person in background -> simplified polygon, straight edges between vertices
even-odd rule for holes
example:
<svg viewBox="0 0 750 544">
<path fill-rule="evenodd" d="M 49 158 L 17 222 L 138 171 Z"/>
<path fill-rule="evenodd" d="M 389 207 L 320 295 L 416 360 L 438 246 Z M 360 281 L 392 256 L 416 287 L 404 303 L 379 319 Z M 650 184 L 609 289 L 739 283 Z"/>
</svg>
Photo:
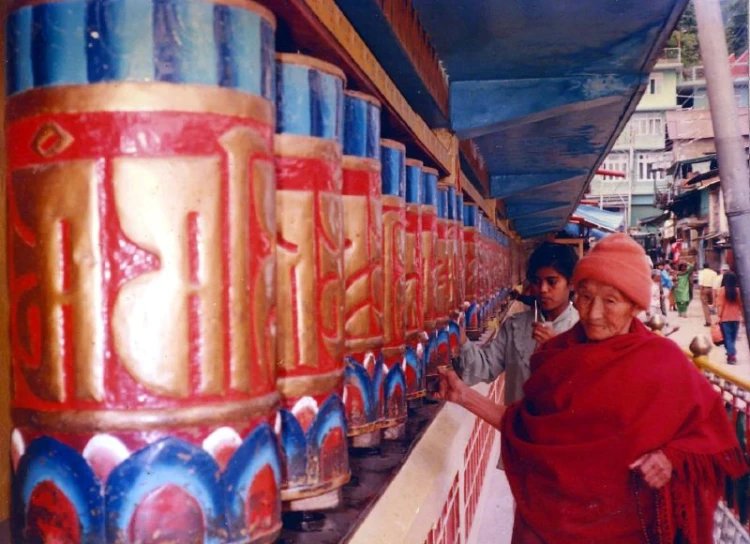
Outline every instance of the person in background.
<svg viewBox="0 0 750 544">
<path fill-rule="evenodd" d="M 512 543 L 525 544 L 623 543 L 705 544 L 713 541 L 714 514 L 727 477 L 738 478 L 749 470 L 743 450 L 726 413 L 722 397 L 688 359 L 677 344 L 646 329 L 635 316 L 650 305 L 651 279 L 642 248 L 625 234 L 612 234 L 603 239 L 579 264 L 573 276 L 580 322 L 568 331 L 544 343 L 531 359 L 533 372 L 524 387 L 525 399 L 503 407 L 466 385 L 451 369 L 441 369 L 439 398 L 454 401 L 500 430 L 503 463 L 516 505 Z"/>
<path fill-rule="evenodd" d="M 674 289 L 674 297 L 679 317 L 687 317 L 687 311 L 690 301 L 690 279 L 695 266 L 685 263 L 681 263 L 677 275 L 676 285 Z"/>
<path fill-rule="evenodd" d="M 668 314 L 668 310 L 674 310 L 674 303 L 672 290 L 674 285 L 672 277 L 669 270 L 669 266 L 663 263 L 659 263 L 658 268 L 660 270 L 661 284 L 664 294 L 662 307 L 662 311 L 665 316 Z"/>
<path fill-rule="evenodd" d="M 723 280 L 725 274 L 731 270 L 729 264 L 724 264 L 720 266 L 720 271 L 715 279 L 713 287 L 714 291 L 714 302 L 718 299 L 719 292 L 721 288 Z"/>
<path fill-rule="evenodd" d="M 719 294 L 717 298 L 716 309 L 724 339 L 724 345 L 727 352 L 727 364 L 735 364 L 737 359 L 736 342 L 739 331 L 740 324 L 744 321 L 743 314 L 743 308 L 736 274 L 729 272 L 724 274 L 723 284 L 719 291 Z"/>
<path fill-rule="evenodd" d="M 714 283 L 718 274 L 711 269 L 709 264 L 705 263 L 702 270 L 699 272 L 698 279 L 701 301 L 704 317 L 704 326 L 709 327 L 711 326 L 711 309 L 714 299 L 713 295 Z"/>
<path fill-rule="evenodd" d="M 462 338 L 461 356 L 456 370 L 466 384 L 471 385 L 481 382 L 493 382 L 501 373 L 506 372 L 505 389 L 505 401 L 509 403 L 521 399 L 523 395 L 523 385 L 530 375 L 530 358 L 540 344 L 569 329 L 578 321 L 578 314 L 570 301 L 572 288 L 570 283 L 578 258 L 571 246 L 543 242 L 530 256 L 527 269 L 527 276 L 531 289 L 537 308 L 511 316 L 504 322 L 497 335 L 488 345 L 483 347 Z"/>
</svg>

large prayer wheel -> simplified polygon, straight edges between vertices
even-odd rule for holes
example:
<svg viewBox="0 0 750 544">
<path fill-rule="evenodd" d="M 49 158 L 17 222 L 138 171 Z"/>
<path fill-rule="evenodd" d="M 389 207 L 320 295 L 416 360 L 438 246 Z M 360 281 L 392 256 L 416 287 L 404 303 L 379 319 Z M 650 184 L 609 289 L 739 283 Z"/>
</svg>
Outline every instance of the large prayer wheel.
<svg viewBox="0 0 750 544">
<path fill-rule="evenodd" d="M 464 227 L 463 232 L 466 275 L 466 300 L 468 304 L 465 314 L 466 333 L 469 339 L 478 340 L 482 333 L 481 328 L 479 301 L 479 257 L 477 251 L 478 234 L 477 230 L 478 208 L 476 204 L 466 202 L 464 206 Z"/>
<path fill-rule="evenodd" d="M 191 0 L 122 2 L 99 0 L 39 1 L 15 1 L 7 19 L 7 143 L 8 261 L 13 382 L 13 541 L 18 542 L 269 542 L 280 530 L 280 460 L 272 427 L 279 399 L 275 386 L 275 245 L 273 141 L 274 16 L 251 2 L 229 3 Z M 190 25 L 166 24 L 190 12 Z"/>
<path fill-rule="evenodd" d="M 449 333 L 450 355 L 452 361 L 456 361 L 460 354 L 460 341 L 465 324 L 463 320 L 463 307 L 465 300 L 464 258 L 463 251 L 463 198 L 459 191 L 455 191 L 454 187 L 449 187 L 449 209 L 451 250 L 453 277 L 453 295 L 450 310 Z"/>
<path fill-rule="evenodd" d="M 404 423 L 407 417 L 406 400 L 406 386 L 403 366 L 406 344 L 405 307 L 405 245 L 406 215 L 405 192 L 406 188 L 405 155 L 405 147 L 398 142 L 383 139 L 381 143 L 381 164 L 383 211 L 383 263 L 384 341 L 383 354 L 385 378 L 385 414 L 384 427 L 395 427 Z"/>
<path fill-rule="evenodd" d="M 426 395 L 426 375 L 424 369 L 424 319 L 422 285 L 423 264 L 422 249 L 422 217 L 421 208 L 422 174 L 423 162 L 412 159 L 406 159 L 406 202 L 405 265 L 405 308 L 406 346 L 404 366 L 408 400 L 416 400 Z"/>
<path fill-rule="evenodd" d="M 437 255 L 438 245 L 438 171 L 424 166 L 422 171 L 421 214 L 422 235 L 421 245 L 423 264 L 422 272 L 423 294 L 423 308 L 425 328 L 428 337 L 423 356 L 427 387 L 437 385 L 437 368 L 442 364 L 438 346 L 439 339 L 438 318 L 438 259 Z M 444 339 L 447 347 L 447 331 L 445 331 Z"/>
<path fill-rule="evenodd" d="M 429 338 L 426 352 L 428 389 L 434 387 L 439 367 L 446 366 L 450 363 L 449 318 L 451 311 L 451 295 L 453 282 L 450 270 L 452 269 L 450 229 L 451 225 L 448 219 L 448 204 L 449 198 L 448 187 L 437 183 L 437 172 L 435 172 L 435 185 L 437 185 L 437 231 L 435 255 L 436 298 L 435 329 L 429 333 Z M 431 182 L 432 174 L 428 174 L 428 178 Z"/>
<path fill-rule="evenodd" d="M 285 467 L 281 499 L 294 502 L 288 507 L 294 509 L 327 507 L 337 503 L 337 490 L 349 480 L 349 472 L 344 407 L 342 402 L 344 379 L 345 318 L 344 253 L 344 224 L 342 198 L 342 141 L 344 75 L 337 67 L 310 57 L 300 55 L 280 54 L 277 65 L 277 133 L 275 140 L 277 183 L 276 213 L 277 227 L 278 388 L 282 398 L 279 431 Z M 327 495 L 315 501 L 303 500 L 323 494 Z"/>
<path fill-rule="evenodd" d="M 345 91 L 343 179 L 344 235 L 345 240 L 344 273 L 346 290 L 345 305 L 346 377 L 344 396 L 349 436 L 356 437 L 353 445 L 372 445 L 377 442 L 383 422 L 384 398 L 384 381 L 382 355 L 383 339 L 383 301 L 382 200 L 380 156 L 380 104 L 374 97 L 353 91 Z"/>
</svg>

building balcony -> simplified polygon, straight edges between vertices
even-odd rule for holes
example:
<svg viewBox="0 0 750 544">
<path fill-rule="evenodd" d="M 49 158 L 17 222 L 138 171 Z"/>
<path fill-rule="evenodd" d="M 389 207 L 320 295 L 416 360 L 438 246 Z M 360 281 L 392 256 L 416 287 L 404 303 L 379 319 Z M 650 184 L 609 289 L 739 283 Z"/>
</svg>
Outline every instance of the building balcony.
<svg viewBox="0 0 750 544">
<path fill-rule="evenodd" d="M 657 61 L 657 65 L 662 64 L 681 64 L 681 48 L 678 47 L 674 48 L 670 48 L 668 47 L 663 49 Z"/>
</svg>

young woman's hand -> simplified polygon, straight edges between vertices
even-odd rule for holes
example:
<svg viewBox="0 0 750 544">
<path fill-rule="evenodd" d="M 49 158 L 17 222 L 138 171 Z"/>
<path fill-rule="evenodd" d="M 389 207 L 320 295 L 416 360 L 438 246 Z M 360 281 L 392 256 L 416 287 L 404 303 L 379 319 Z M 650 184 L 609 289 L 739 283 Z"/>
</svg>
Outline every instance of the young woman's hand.
<svg viewBox="0 0 750 544">
<path fill-rule="evenodd" d="M 532 334 L 532 338 L 540 345 L 546 342 L 552 338 L 556 335 L 551 325 L 547 323 L 543 323 L 535 322 L 533 325 Z"/>
</svg>

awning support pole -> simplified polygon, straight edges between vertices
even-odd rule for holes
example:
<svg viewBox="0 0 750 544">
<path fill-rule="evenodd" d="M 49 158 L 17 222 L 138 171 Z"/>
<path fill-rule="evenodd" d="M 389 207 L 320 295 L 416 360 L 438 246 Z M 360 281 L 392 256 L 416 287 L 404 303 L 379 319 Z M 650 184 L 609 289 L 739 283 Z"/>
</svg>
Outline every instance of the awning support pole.
<svg viewBox="0 0 750 544">
<path fill-rule="evenodd" d="M 735 265 L 742 290 L 746 330 L 750 334 L 750 173 L 745 153 L 729 63 L 729 58 L 719 0 L 695 0 L 695 7 L 701 56 L 703 60 L 714 134 L 714 138 L 720 169 L 720 179 L 735 259 Z"/>
</svg>

